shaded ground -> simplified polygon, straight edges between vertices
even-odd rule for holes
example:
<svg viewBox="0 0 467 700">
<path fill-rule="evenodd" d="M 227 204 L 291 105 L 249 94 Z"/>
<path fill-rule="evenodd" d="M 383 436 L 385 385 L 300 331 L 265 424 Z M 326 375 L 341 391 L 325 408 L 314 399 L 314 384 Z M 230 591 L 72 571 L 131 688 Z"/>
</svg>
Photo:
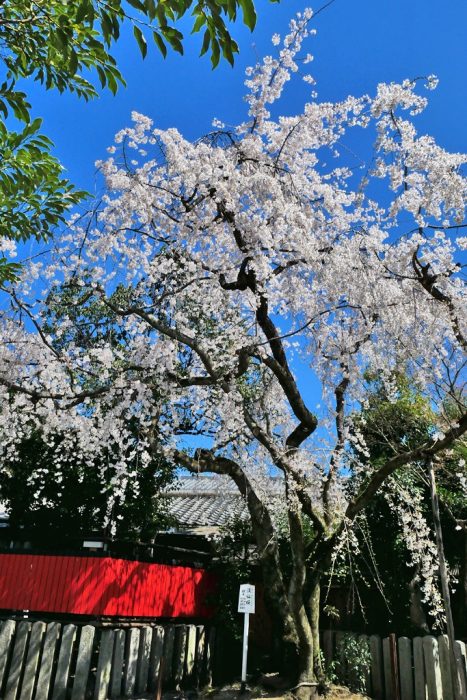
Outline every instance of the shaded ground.
<svg viewBox="0 0 467 700">
<path fill-rule="evenodd" d="M 261 687 L 249 689 L 246 693 L 240 695 L 240 687 L 238 683 L 198 694 L 189 692 L 171 693 L 164 693 L 161 700 L 193 700 L 196 698 L 203 700 L 292 700 L 292 694 L 281 691 L 268 691 Z M 330 690 L 323 698 L 323 700 L 370 700 L 367 696 L 360 694 L 351 692 L 346 688 L 338 686 L 331 686 Z M 145 700 L 150 697 L 151 699 L 155 696 L 145 696 L 139 700 Z"/>
</svg>

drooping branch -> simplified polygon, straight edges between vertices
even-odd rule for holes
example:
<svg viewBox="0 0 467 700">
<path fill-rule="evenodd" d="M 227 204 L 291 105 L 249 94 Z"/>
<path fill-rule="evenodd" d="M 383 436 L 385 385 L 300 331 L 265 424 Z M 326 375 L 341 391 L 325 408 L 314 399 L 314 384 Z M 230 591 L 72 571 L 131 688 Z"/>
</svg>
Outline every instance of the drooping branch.
<svg viewBox="0 0 467 700">
<path fill-rule="evenodd" d="M 461 329 L 461 325 L 454 306 L 452 299 L 439 288 L 436 284 L 440 276 L 434 273 L 429 263 L 422 264 L 415 251 L 412 257 L 412 266 L 421 285 L 433 299 L 443 304 L 447 307 L 455 335 L 456 339 L 464 350 L 467 351 L 467 341 Z"/>
<path fill-rule="evenodd" d="M 451 447 L 455 441 L 467 431 L 467 413 L 464 413 L 462 417 L 458 420 L 457 425 L 450 429 L 441 440 L 433 440 L 426 442 L 414 449 L 397 455 L 388 460 L 383 466 L 378 469 L 362 487 L 357 495 L 348 505 L 345 515 L 348 519 L 353 519 L 359 512 L 365 508 L 381 486 L 388 477 L 401 467 L 411 462 L 430 457 Z"/>
</svg>

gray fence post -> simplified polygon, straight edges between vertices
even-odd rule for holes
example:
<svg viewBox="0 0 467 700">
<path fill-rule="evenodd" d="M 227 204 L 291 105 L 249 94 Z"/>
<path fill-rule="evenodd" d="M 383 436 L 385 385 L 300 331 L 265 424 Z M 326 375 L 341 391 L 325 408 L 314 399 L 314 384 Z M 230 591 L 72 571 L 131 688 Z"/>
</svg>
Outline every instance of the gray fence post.
<svg viewBox="0 0 467 700">
<path fill-rule="evenodd" d="M 176 632 L 174 652 L 174 680 L 176 689 L 179 690 L 184 678 L 187 637 L 187 625 L 176 625 Z"/>
<path fill-rule="evenodd" d="M 384 700 L 384 681 L 383 662 L 381 638 L 376 635 L 371 635 L 370 640 L 371 666 L 371 676 L 372 690 L 375 700 Z"/>
<path fill-rule="evenodd" d="M 46 629 L 46 624 L 43 622 L 37 622 L 33 624 L 29 642 L 29 646 L 27 655 L 21 692 L 20 700 L 31 700 L 33 693 L 34 687 L 41 649 L 43 637 Z"/>
<path fill-rule="evenodd" d="M 17 694 L 19 690 L 20 679 L 31 625 L 29 622 L 20 622 L 17 627 L 11 662 L 5 691 L 4 700 L 15 700 Z"/>
<path fill-rule="evenodd" d="M 152 643 L 151 647 L 149 671 L 149 691 L 156 691 L 160 671 L 162 655 L 163 655 L 164 637 L 164 627 L 158 626 L 153 629 Z"/>
<path fill-rule="evenodd" d="M 467 676 L 466 651 L 466 647 L 465 643 L 460 641 L 455 641 L 454 651 L 456 659 L 459 679 L 459 683 L 461 691 L 461 697 L 467 697 Z"/>
<path fill-rule="evenodd" d="M 151 627 L 146 626 L 141 629 L 138 662 L 136 689 L 138 693 L 143 693 L 146 691 L 148 684 L 148 679 L 150 658 L 152 635 L 153 633 Z"/>
<path fill-rule="evenodd" d="M 81 700 L 85 698 L 89 675 L 95 632 L 95 627 L 88 625 L 81 628 L 76 665 L 71 700 Z"/>
<path fill-rule="evenodd" d="M 428 690 L 428 700 L 443 700 L 443 693 L 441 673 L 439 658 L 438 644 L 436 638 L 429 636 L 423 637 L 423 648 L 425 664 L 426 681 Z"/>
<path fill-rule="evenodd" d="M 205 679 L 205 660 L 206 638 L 206 631 L 204 626 L 200 625 L 197 628 L 196 659 L 195 666 L 195 679 L 197 689 L 200 685 L 204 685 Z"/>
<path fill-rule="evenodd" d="M 174 652 L 175 630 L 174 625 L 168 625 L 165 630 L 163 653 L 163 660 L 162 679 L 165 686 L 173 681 L 173 656 Z"/>
<path fill-rule="evenodd" d="M 196 629 L 195 625 L 187 625 L 186 663 L 186 674 L 187 680 L 191 683 L 193 682 L 195 665 L 196 653 Z"/>
<path fill-rule="evenodd" d="M 104 629 L 101 635 L 95 686 L 94 697 L 95 700 L 107 700 L 110 679 L 113 653 L 115 631 L 110 629 Z"/>
<path fill-rule="evenodd" d="M 126 635 L 124 629 L 118 629 L 115 634 L 113 655 L 111 675 L 110 686 L 110 698 L 119 698 L 122 693 L 123 667 L 125 652 L 125 639 Z"/>
<path fill-rule="evenodd" d="M 61 627 L 59 623 L 53 622 L 47 625 L 47 629 L 45 637 L 40 666 L 38 681 L 35 696 L 35 700 L 47 700 L 50 688 L 53 664 L 57 645 L 57 641 L 60 633 Z"/>
<path fill-rule="evenodd" d="M 412 655 L 412 645 L 411 640 L 406 637 L 400 637 L 398 640 L 400 688 L 401 696 L 401 700 L 414 700 L 414 683 L 413 679 L 414 675 Z"/>
<path fill-rule="evenodd" d="M 454 697 L 452 681 L 450 655 L 449 640 L 447 635 L 440 635 L 438 638 L 438 646 L 440 666 L 443 694 L 443 698 L 449 698 Z"/>
<path fill-rule="evenodd" d="M 425 663 L 423 649 L 423 641 L 421 637 L 415 637 L 413 641 L 414 667 L 414 680 L 415 700 L 427 700 L 427 689 L 425 669 Z"/>
<path fill-rule="evenodd" d="M 130 697 L 134 694 L 136 683 L 136 678 L 139 644 L 140 634 L 140 630 L 136 628 L 131 628 L 127 634 L 127 641 L 126 658 L 124 680 L 124 697 Z"/>
<path fill-rule="evenodd" d="M 214 627 L 210 627 L 209 634 L 207 640 L 205 655 L 206 671 L 206 682 L 208 686 L 212 686 L 213 680 L 213 659 L 215 647 L 216 631 Z"/>
<path fill-rule="evenodd" d="M 64 626 L 63 629 L 57 666 L 54 683 L 52 700 L 65 700 L 67 693 L 67 685 L 70 668 L 73 646 L 76 636 L 77 629 L 75 625 L 70 624 Z"/>
<path fill-rule="evenodd" d="M 13 637 L 15 631 L 16 623 L 12 620 L 6 620 L 2 625 L 0 633 L 0 692 L 1 694 L 4 678 L 6 675 L 6 668 Z"/>
</svg>

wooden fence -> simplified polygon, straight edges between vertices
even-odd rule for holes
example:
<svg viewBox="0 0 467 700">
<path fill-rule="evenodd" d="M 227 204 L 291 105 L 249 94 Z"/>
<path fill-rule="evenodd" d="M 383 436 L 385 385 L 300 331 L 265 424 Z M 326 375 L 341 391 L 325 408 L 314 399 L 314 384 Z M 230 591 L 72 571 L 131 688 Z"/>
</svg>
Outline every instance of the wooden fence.
<svg viewBox="0 0 467 700">
<path fill-rule="evenodd" d="M 88 699 L 103 700 L 110 698 L 129 698 L 156 690 L 160 681 L 163 687 L 196 687 L 211 683 L 215 630 L 201 625 L 173 624 L 162 626 L 132 626 L 99 627 L 83 625 L 22 621 L 17 622 L 9 619 L 0 624 L 0 697 L 4 700 L 82 700 Z"/>
<path fill-rule="evenodd" d="M 366 676 L 366 693 L 376 700 L 454 700 L 449 660 L 448 638 L 444 635 L 438 637 L 430 636 L 410 638 L 392 636 L 383 639 L 379 636 L 351 635 L 369 650 L 371 658 L 371 665 Z M 343 657 L 339 658 L 343 646 L 342 642 L 347 633 L 325 631 L 322 636 L 322 648 L 326 664 L 334 661 L 337 667 L 340 680 L 349 683 L 356 670 L 348 665 Z M 466 644 L 456 640 L 455 649 L 459 679 L 463 698 L 467 698 L 467 667 Z"/>
</svg>

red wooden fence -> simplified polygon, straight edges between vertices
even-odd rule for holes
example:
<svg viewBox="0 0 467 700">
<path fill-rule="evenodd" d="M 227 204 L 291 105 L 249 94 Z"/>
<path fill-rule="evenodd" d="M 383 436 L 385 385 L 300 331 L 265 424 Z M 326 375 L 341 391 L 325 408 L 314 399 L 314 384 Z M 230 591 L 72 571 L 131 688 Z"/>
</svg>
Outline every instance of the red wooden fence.
<svg viewBox="0 0 467 700">
<path fill-rule="evenodd" d="M 215 580 L 212 574 L 203 570 L 185 567 L 116 559 L 108 557 L 102 558 L 21 554 L 0 554 L 0 610 L 28 610 L 32 612 L 47 612 L 78 614 L 98 616 L 139 617 L 211 617 L 213 610 L 209 603 L 209 595 L 215 589 Z"/>
</svg>

